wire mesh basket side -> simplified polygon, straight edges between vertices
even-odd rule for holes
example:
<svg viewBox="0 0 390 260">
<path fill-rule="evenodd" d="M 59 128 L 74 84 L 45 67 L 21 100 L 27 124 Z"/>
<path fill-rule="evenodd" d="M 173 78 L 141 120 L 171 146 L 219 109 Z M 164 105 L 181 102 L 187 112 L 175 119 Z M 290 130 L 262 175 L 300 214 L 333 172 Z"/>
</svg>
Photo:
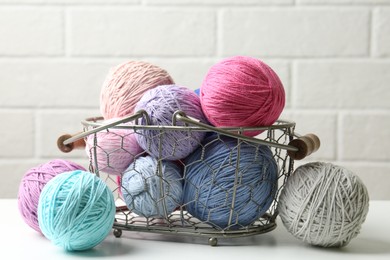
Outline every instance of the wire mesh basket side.
<svg viewBox="0 0 390 260">
<path fill-rule="evenodd" d="M 90 158 L 90 170 L 105 180 L 112 190 L 116 198 L 117 212 L 114 227 L 120 236 L 120 230 L 126 230 L 161 233 L 170 233 L 214 237 L 236 237 L 254 235 L 272 231 L 276 226 L 275 221 L 277 214 L 277 208 L 278 196 L 293 168 L 293 161 L 284 148 L 268 146 L 278 167 L 277 178 L 277 188 L 271 204 L 264 214 L 248 225 L 234 225 L 230 222 L 227 226 L 221 227 L 206 220 L 200 220 L 189 213 L 187 209 L 188 204 L 180 205 L 172 212 L 162 212 L 158 217 L 152 216 L 142 216 L 130 210 L 123 198 L 121 191 L 121 175 L 106 174 L 108 169 L 116 169 L 110 163 L 118 150 L 126 152 L 123 139 L 128 135 L 134 135 L 145 136 L 145 131 L 155 131 L 152 139 L 159 140 L 161 145 L 164 139 L 175 131 L 184 131 L 188 139 L 194 139 L 194 133 L 203 132 L 212 137 L 210 142 L 223 142 L 225 135 L 221 132 L 199 127 L 183 126 L 161 127 L 132 124 L 130 125 L 116 125 L 100 131 L 112 132 L 116 128 L 125 128 L 131 130 L 130 134 L 120 136 L 121 144 L 116 151 L 104 151 L 104 147 L 99 144 L 98 132 L 87 138 L 93 138 L 93 145 L 89 148 Z M 273 144 L 286 145 L 293 139 L 295 123 L 276 122 L 273 126 L 262 130 L 263 132 L 256 138 Z M 238 154 L 242 145 L 252 146 L 255 150 L 262 145 L 235 138 L 237 145 L 234 149 Z M 183 170 L 182 182 L 186 182 L 186 170 L 188 166 L 185 158 L 175 161 Z M 134 158 L 133 164 L 137 163 L 138 158 L 145 156 L 149 151 L 145 151 L 135 154 L 129 152 L 129 156 Z M 85 124 L 84 132 L 96 128 L 97 119 Z M 97 158 L 102 152 L 106 157 L 106 165 L 98 165 Z M 156 173 L 162 186 L 166 184 L 161 171 L 157 166 Z M 235 130 L 229 129 L 229 131 L 234 132 L 240 135 L 244 131 L 253 129 L 240 128 Z M 207 144 L 199 142 L 199 149 L 203 150 L 207 149 Z M 237 174 L 240 174 L 239 165 L 228 162 L 233 167 L 237 167 Z M 166 158 L 159 156 L 157 158 L 158 163 L 164 162 Z M 174 143 L 172 151 L 174 155 L 179 144 Z M 150 149 L 152 142 L 149 135 L 149 142 L 146 150 Z M 162 193 L 159 201 L 164 201 L 166 196 Z M 234 188 L 237 188 L 238 183 L 234 183 Z M 165 147 L 159 147 L 160 151 Z M 234 208 L 231 209 L 234 215 Z"/>
</svg>

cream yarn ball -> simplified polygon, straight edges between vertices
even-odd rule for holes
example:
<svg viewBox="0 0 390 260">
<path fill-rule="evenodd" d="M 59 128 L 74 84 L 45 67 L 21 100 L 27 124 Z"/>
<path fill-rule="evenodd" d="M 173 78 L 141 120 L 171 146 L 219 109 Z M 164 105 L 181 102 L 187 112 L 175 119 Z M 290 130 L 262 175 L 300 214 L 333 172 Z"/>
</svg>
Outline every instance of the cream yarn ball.
<svg viewBox="0 0 390 260">
<path fill-rule="evenodd" d="M 330 163 L 314 162 L 299 166 L 292 175 L 288 178 L 285 186 L 281 192 L 278 205 L 279 215 L 286 229 L 295 237 L 309 244 L 325 247 L 341 247 L 346 245 L 359 234 L 362 225 L 368 212 L 369 204 L 369 199 L 368 192 L 363 182 L 354 173 L 347 169 Z"/>
<path fill-rule="evenodd" d="M 134 108 L 145 92 L 160 85 L 174 84 L 173 80 L 167 71 L 155 65 L 148 62 L 131 60 L 112 68 L 107 75 L 102 87 L 100 97 L 100 109 L 104 119 L 118 118 L 131 115 L 135 112 Z"/>
</svg>

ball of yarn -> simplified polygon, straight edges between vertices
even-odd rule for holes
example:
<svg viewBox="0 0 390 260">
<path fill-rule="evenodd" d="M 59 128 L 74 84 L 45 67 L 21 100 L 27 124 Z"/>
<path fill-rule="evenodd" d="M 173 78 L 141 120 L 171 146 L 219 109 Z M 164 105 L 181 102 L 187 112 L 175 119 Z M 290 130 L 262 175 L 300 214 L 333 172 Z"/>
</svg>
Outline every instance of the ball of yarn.
<svg viewBox="0 0 390 260">
<path fill-rule="evenodd" d="M 119 175 L 132 163 L 134 159 L 141 154 L 143 150 L 139 145 L 132 129 L 118 128 L 112 128 L 96 133 L 96 137 L 94 134 L 89 135 L 86 140 L 86 152 L 93 166 L 97 163 L 98 169 L 109 174 Z M 118 120 L 116 119 L 109 120 L 106 120 L 105 123 L 109 123 Z M 95 147 L 96 149 L 96 155 L 95 152 Z"/>
<path fill-rule="evenodd" d="M 124 199 L 127 206 L 131 211 L 141 216 L 148 217 L 166 217 L 181 205 L 182 193 L 182 178 L 180 172 L 180 168 L 172 162 L 157 160 L 150 156 L 137 158 L 124 173 L 122 179 L 122 186 L 121 188 Z"/>
<path fill-rule="evenodd" d="M 41 164 L 28 170 L 24 175 L 21 180 L 19 187 L 18 194 L 18 208 L 21 215 L 26 224 L 27 224 L 36 231 L 41 232 L 38 222 L 38 212 L 37 214 L 39 197 L 43 188 L 52 178 L 61 173 L 69 171 L 78 170 L 86 170 L 82 166 L 67 160 L 55 159 L 45 163 Z"/>
<path fill-rule="evenodd" d="M 288 231 L 297 238 L 309 244 L 325 247 L 341 247 L 347 245 L 359 232 L 368 212 L 369 198 L 367 190 L 364 184 L 354 173 L 347 169 L 330 163 L 314 162 L 299 166 L 288 179 L 280 195 L 278 207 L 281 220 Z"/>
<path fill-rule="evenodd" d="M 246 143 L 240 143 L 238 146 L 238 140 L 227 137 L 220 137 L 218 140 L 215 135 L 208 137 L 205 141 L 204 146 L 199 148 L 186 159 L 185 183 L 184 187 L 183 204 L 191 215 L 218 228 L 225 229 L 233 229 L 242 228 L 252 223 L 258 219 L 267 211 L 274 200 L 277 188 L 277 182 L 278 168 L 270 150 L 267 146 L 257 146 Z"/>
<path fill-rule="evenodd" d="M 90 249 L 97 245 L 105 239 L 111 229 L 114 222 L 116 208 L 113 195 L 111 191 L 105 183 L 94 174 L 79 170 L 59 174 L 48 182 L 42 191 L 39 201 L 38 208 L 38 216 L 39 224 L 43 234 L 56 245 L 63 247 L 66 251 L 80 251 Z"/>
<path fill-rule="evenodd" d="M 105 119 L 109 119 L 133 114 L 135 105 L 146 91 L 159 85 L 174 84 L 173 80 L 166 70 L 147 62 L 141 61 L 128 61 L 111 69 L 103 84 L 100 97 L 100 109 L 102 114 Z"/>
<path fill-rule="evenodd" d="M 285 105 L 285 94 L 283 86 L 277 74 L 265 63 L 255 58 L 243 56 L 234 56 L 221 61 L 210 68 L 203 81 L 200 90 L 200 98 L 203 111 L 206 117 L 211 124 L 218 127 L 230 126 L 234 127 L 249 126 L 268 126 L 273 124 L 279 117 Z M 248 131 L 243 134 L 253 136 L 258 134 L 258 131 Z"/>
<path fill-rule="evenodd" d="M 136 110 L 144 109 L 149 114 L 151 121 L 151 125 L 172 126 L 172 118 L 174 113 L 179 110 L 184 112 L 188 116 L 195 118 L 202 122 L 206 122 L 201 107 L 199 97 L 191 90 L 182 86 L 170 85 L 163 85 L 147 91 L 137 104 Z M 139 144 L 142 148 L 154 157 L 170 160 L 174 160 L 181 159 L 189 155 L 192 151 L 196 149 L 205 136 L 205 132 L 197 131 L 165 131 L 163 135 L 159 130 L 140 130 L 136 137 Z M 183 122 L 178 121 L 177 126 L 185 126 Z M 146 124 L 145 119 L 141 119 L 141 124 Z"/>
</svg>

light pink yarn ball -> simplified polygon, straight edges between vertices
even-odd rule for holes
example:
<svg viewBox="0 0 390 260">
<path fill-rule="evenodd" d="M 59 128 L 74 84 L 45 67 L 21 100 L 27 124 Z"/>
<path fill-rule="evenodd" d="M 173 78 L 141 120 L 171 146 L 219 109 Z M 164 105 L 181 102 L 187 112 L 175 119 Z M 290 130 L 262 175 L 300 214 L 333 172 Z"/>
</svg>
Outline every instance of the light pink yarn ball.
<svg viewBox="0 0 390 260">
<path fill-rule="evenodd" d="M 96 134 L 96 146 L 95 143 L 95 136 L 93 133 L 87 137 L 86 144 L 86 152 L 90 159 L 93 167 L 97 163 L 99 171 L 115 175 L 121 175 L 126 168 L 133 162 L 136 157 L 140 155 L 143 151 L 136 140 L 135 135 L 132 129 L 111 128 L 97 133 Z M 119 119 L 115 118 L 110 120 L 105 121 L 105 123 L 109 123 Z M 96 158 L 95 155 L 95 147 L 96 149 Z"/>
<path fill-rule="evenodd" d="M 100 102 L 100 109 L 102 114 L 105 119 L 109 119 L 118 117 L 122 117 L 133 114 L 136 103 L 137 103 L 146 91 L 160 85 L 174 84 L 173 80 L 167 71 L 155 65 L 142 61 L 129 61 L 112 68 L 106 78 L 101 91 Z"/>
</svg>

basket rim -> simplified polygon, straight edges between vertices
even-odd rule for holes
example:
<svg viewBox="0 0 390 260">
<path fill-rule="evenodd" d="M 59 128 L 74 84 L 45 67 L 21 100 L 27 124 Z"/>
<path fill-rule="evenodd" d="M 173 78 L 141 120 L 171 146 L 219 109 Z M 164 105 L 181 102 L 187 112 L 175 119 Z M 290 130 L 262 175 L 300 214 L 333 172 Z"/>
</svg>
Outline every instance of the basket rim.
<svg viewBox="0 0 390 260">
<path fill-rule="evenodd" d="M 124 128 L 133 129 L 135 133 L 139 129 L 147 130 L 170 131 L 211 131 L 223 135 L 232 137 L 244 141 L 258 144 L 267 145 L 295 152 L 299 150 L 294 146 L 275 143 L 263 140 L 262 139 L 244 135 L 243 132 L 248 131 L 258 131 L 260 132 L 278 130 L 285 132 L 290 136 L 294 135 L 295 123 L 296 122 L 279 119 L 272 125 L 268 126 L 250 127 L 216 127 L 203 123 L 196 119 L 188 116 L 183 111 L 176 111 L 172 117 L 172 125 L 167 126 L 157 125 L 151 125 L 148 113 L 144 110 L 140 110 L 130 116 L 125 117 L 109 123 L 104 123 L 104 118 L 100 116 L 98 117 L 90 117 L 82 121 L 85 131 L 64 141 L 64 145 L 71 143 L 101 131 L 107 131 L 111 128 Z M 145 119 L 146 125 L 137 123 L 140 118 Z M 179 121 L 185 124 L 185 126 L 179 126 L 175 123 Z M 124 124 L 135 121 L 135 124 Z"/>
</svg>

